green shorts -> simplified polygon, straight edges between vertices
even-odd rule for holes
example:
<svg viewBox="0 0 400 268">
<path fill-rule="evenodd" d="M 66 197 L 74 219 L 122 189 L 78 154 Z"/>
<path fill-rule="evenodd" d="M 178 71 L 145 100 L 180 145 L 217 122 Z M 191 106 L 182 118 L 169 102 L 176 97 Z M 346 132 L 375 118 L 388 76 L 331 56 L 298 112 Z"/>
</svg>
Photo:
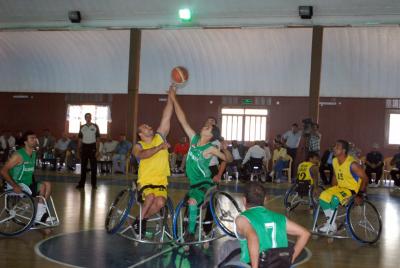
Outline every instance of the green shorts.
<svg viewBox="0 0 400 268">
<path fill-rule="evenodd" d="M 205 195 L 207 191 L 215 185 L 216 184 L 212 181 L 203 181 L 205 182 L 198 183 L 191 186 L 190 185 L 190 189 L 188 193 L 189 198 L 194 199 L 196 200 L 197 204 L 200 204 L 204 202 Z"/>
</svg>

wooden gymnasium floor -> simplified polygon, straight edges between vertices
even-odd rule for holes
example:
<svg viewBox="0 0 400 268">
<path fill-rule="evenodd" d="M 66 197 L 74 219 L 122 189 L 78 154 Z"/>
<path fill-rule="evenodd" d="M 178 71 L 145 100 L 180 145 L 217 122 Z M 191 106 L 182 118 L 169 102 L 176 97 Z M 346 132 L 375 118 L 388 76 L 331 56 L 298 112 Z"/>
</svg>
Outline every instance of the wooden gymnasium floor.
<svg viewBox="0 0 400 268">
<path fill-rule="evenodd" d="M 49 237 L 44 237 L 39 231 L 29 231 L 17 237 L 0 237 L 0 267 L 12 268 L 17 267 L 74 267 L 78 266 L 97 267 L 203 267 L 212 263 L 213 251 L 218 246 L 212 245 L 209 250 L 200 250 L 189 255 L 181 254 L 178 248 L 170 248 L 158 250 L 145 245 L 135 246 L 133 242 L 115 235 L 111 237 L 105 233 L 104 228 L 105 217 L 109 206 L 119 191 L 128 185 L 131 177 L 125 176 L 99 176 L 99 186 L 97 191 L 91 191 L 90 183 L 83 191 L 76 190 L 75 186 L 78 179 L 77 174 L 59 172 L 39 171 L 37 177 L 52 181 L 53 185 L 53 197 L 61 222 L 60 226 L 54 229 Z M 296 267 L 358 267 L 363 268 L 374 267 L 399 267 L 398 252 L 400 245 L 400 213 L 400 191 L 395 191 L 387 186 L 369 189 L 369 196 L 380 212 L 383 220 L 383 232 L 380 240 L 375 246 L 361 245 L 350 239 L 336 240 L 329 245 L 326 238 L 320 238 L 316 240 L 310 240 L 307 247 L 311 253 L 304 262 Z M 277 184 L 267 183 L 269 199 L 266 205 L 271 209 L 283 213 L 283 194 L 289 185 L 285 183 Z M 39 242 L 53 236 L 63 239 L 61 244 L 43 243 L 47 245 L 46 252 L 53 256 L 62 255 L 63 264 L 54 262 L 34 252 Z M 181 199 L 188 187 L 185 177 L 177 177 L 170 180 L 169 192 L 175 204 Z M 311 216 L 305 208 L 297 208 L 291 218 L 309 229 L 311 225 Z M 225 188 L 233 193 L 242 187 L 231 182 L 225 183 Z"/>
</svg>

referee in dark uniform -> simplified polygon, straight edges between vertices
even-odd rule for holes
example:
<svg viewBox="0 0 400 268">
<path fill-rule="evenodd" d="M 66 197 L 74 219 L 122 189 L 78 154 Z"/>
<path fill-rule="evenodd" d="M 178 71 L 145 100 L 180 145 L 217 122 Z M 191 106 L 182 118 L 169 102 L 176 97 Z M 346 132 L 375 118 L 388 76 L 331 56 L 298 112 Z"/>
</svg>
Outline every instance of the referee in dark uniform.
<svg viewBox="0 0 400 268">
<path fill-rule="evenodd" d="M 91 179 L 92 189 L 97 189 L 97 164 L 96 157 L 98 150 L 98 140 L 100 136 L 99 127 L 95 124 L 91 122 L 91 114 L 86 112 L 85 116 L 86 124 L 82 125 L 78 137 L 79 137 L 78 156 L 80 152 L 81 162 L 81 178 L 78 185 L 75 187 L 78 189 L 83 189 L 85 185 L 87 169 L 88 160 L 90 160 L 91 175 Z"/>
</svg>

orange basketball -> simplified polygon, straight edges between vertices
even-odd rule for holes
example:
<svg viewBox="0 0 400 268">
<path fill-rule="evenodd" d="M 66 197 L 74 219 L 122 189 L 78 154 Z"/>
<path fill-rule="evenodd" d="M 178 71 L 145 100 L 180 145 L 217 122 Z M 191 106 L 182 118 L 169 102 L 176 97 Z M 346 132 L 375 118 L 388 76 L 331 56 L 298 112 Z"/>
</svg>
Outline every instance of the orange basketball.
<svg viewBox="0 0 400 268">
<path fill-rule="evenodd" d="M 187 81 L 189 77 L 189 75 L 188 71 L 185 67 L 179 66 L 175 67 L 174 67 L 171 72 L 171 78 L 173 82 L 177 84 L 181 84 Z"/>
</svg>

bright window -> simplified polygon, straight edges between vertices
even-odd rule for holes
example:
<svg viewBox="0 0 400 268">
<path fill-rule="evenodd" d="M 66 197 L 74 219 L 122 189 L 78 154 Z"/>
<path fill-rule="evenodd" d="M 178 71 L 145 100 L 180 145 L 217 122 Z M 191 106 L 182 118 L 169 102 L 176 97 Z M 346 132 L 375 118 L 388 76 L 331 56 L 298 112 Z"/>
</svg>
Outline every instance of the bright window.
<svg viewBox="0 0 400 268">
<path fill-rule="evenodd" d="M 400 143 L 400 113 L 390 113 L 389 116 L 389 128 L 388 143 L 392 145 L 399 145 Z"/>
<path fill-rule="evenodd" d="M 110 110 L 109 106 L 87 105 L 68 105 L 67 119 L 68 123 L 68 133 L 79 133 L 80 126 L 86 123 L 84 116 L 87 113 L 91 113 L 92 117 L 92 122 L 98 124 L 99 128 L 101 134 L 108 134 L 108 123 L 111 122 Z"/>
<path fill-rule="evenodd" d="M 257 109 L 235 108 L 222 108 L 221 112 L 222 114 L 222 136 L 227 140 L 249 141 L 266 140 L 267 125 L 267 121 L 268 109 Z"/>
</svg>

